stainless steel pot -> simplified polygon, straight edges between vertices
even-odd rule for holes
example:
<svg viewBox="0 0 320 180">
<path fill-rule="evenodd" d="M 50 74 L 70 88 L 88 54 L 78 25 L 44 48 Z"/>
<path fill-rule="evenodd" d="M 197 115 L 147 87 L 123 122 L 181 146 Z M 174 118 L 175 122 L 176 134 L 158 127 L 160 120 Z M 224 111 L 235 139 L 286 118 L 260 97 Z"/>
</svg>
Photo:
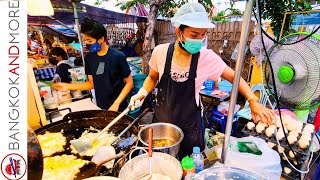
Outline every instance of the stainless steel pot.
<svg viewBox="0 0 320 180">
<path fill-rule="evenodd" d="M 153 129 L 153 139 L 167 139 L 172 141 L 175 142 L 173 145 L 164 147 L 153 147 L 153 150 L 160 150 L 160 151 L 171 155 L 175 157 L 178 153 L 180 149 L 180 144 L 184 137 L 184 133 L 183 132 L 180 128 L 175 125 L 168 123 L 154 123 L 146 126 L 141 129 L 138 134 L 139 141 L 143 143 L 146 146 L 148 146 L 148 129 L 151 128 Z"/>
</svg>

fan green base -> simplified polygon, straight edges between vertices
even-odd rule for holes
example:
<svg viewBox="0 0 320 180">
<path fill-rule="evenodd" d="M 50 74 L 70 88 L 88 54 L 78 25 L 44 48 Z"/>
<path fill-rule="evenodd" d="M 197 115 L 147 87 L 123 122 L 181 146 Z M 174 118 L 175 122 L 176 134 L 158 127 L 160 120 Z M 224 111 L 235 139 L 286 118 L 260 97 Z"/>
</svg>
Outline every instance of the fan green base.
<svg viewBox="0 0 320 180">
<path fill-rule="evenodd" d="M 294 71 L 292 67 L 288 66 L 284 65 L 286 66 L 281 66 L 278 71 L 278 77 L 281 83 L 287 84 L 291 82 L 293 80 L 294 76 Z"/>
</svg>

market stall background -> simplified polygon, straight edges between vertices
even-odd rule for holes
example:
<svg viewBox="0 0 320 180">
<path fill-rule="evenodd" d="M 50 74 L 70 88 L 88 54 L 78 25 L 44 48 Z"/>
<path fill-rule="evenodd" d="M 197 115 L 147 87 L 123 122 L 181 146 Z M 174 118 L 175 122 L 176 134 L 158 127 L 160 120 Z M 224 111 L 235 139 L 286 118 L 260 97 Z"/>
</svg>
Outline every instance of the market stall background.
<svg viewBox="0 0 320 180">
<path fill-rule="evenodd" d="M 98 21 L 103 24 L 111 24 L 128 23 L 147 22 L 147 18 L 120 13 L 88 5 L 81 3 L 76 3 L 77 7 L 78 16 L 81 23 L 86 15 Z M 28 25 L 50 24 L 54 24 L 59 25 L 61 24 L 55 20 L 58 20 L 67 25 L 74 25 L 74 21 L 75 19 L 72 5 L 70 2 L 62 0 L 53 0 L 52 4 L 54 8 L 54 14 L 52 17 L 34 16 L 28 16 Z"/>
<path fill-rule="evenodd" d="M 208 41 L 208 49 L 212 48 L 216 53 L 221 55 L 229 66 L 234 67 L 236 63 L 232 58 L 235 49 L 238 43 L 239 43 L 241 22 L 236 22 L 220 23 L 216 23 L 217 28 L 209 32 Z M 95 13 L 98 12 L 92 9 L 96 7 L 94 7 L 86 5 L 82 5 L 82 3 L 78 3 L 79 15 L 80 22 L 84 18 L 82 17 L 89 16 L 93 18 L 106 24 L 133 23 L 146 22 L 146 18 L 144 18 L 139 20 L 139 17 L 117 13 L 111 11 L 107 13 L 115 15 L 110 18 L 105 13 L 109 10 L 103 10 L 104 13 Z M 45 25 L 48 24 L 58 24 L 57 19 L 62 22 L 69 25 L 74 24 L 74 19 L 71 4 L 65 1 L 57 6 L 61 6 L 64 3 L 69 4 L 71 8 L 70 11 L 61 11 L 59 15 L 59 10 L 55 13 L 54 18 L 38 17 L 28 17 L 31 21 L 30 25 L 40 23 Z M 156 39 L 157 44 L 159 44 L 174 41 L 174 32 L 170 22 L 168 21 L 159 21 L 157 23 L 156 30 L 157 34 Z M 250 53 L 245 53 L 244 67 L 241 74 L 243 78 L 249 82 L 250 76 L 251 60 Z M 247 45 L 249 44 L 253 36 L 254 26 L 254 22 L 250 22 L 250 27 Z M 228 42 L 226 47 L 223 46 L 226 39 Z M 62 15 L 67 12 L 68 16 Z M 120 16 L 126 16 L 126 19 Z M 53 1 L 54 3 L 60 1 Z M 119 15 L 119 17 L 115 16 Z"/>
</svg>

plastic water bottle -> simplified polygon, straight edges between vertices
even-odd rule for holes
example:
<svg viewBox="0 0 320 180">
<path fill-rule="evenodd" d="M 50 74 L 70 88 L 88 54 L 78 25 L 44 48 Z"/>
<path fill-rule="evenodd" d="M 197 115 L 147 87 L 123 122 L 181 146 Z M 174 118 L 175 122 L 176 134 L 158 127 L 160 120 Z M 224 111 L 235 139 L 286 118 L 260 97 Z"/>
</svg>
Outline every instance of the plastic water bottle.
<svg viewBox="0 0 320 180">
<path fill-rule="evenodd" d="M 196 146 L 194 147 L 193 148 L 193 152 L 191 156 L 194 161 L 195 166 L 196 170 L 196 174 L 197 173 L 203 170 L 204 168 L 204 159 L 203 155 L 200 152 L 200 148 Z"/>
</svg>

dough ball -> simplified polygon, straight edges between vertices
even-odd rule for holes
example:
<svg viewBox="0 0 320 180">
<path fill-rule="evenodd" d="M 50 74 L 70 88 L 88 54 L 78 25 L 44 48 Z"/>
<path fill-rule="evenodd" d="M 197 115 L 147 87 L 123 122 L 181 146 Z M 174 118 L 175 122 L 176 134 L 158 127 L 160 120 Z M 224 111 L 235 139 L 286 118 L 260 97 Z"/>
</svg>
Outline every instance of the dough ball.
<svg viewBox="0 0 320 180">
<path fill-rule="evenodd" d="M 265 133 L 267 137 L 271 137 L 275 132 L 275 129 L 269 127 L 269 128 L 266 129 Z"/>
<path fill-rule="evenodd" d="M 259 123 L 256 127 L 256 132 L 260 134 L 260 132 L 261 134 L 264 129 L 265 129 L 264 125 L 260 124 Z"/>
<path fill-rule="evenodd" d="M 289 136 L 293 136 L 297 138 L 299 135 L 300 134 L 296 131 L 291 131 L 289 134 Z"/>
<path fill-rule="evenodd" d="M 290 131 L 294 131 L 298 128 L 297 127 L 296 123 L 290 123 L 286 125 L 286 128 Z"/>
<path fill-rule="evenodd" d="M 279 140 L 282 140 L 284 137 L 284 133 L 282 131 L 278 131 L 276 134 L 276 138 Z"/>
<path fill-rule="evenodd" d="M 296 121 L 297 127 L 298 128 L 302 129 L 303 127 L 303 123 L 299 121 Z"/>
<path fill-rule="evenodd" d="M 268 125 L 267 124 L 260 121 L 258 124 L 258 125 L 261 124 L 265 129 Z"/>
<path fill-rule="evenodd" d="M 283 153 L 285 149 L 279 145 L 277 147 L 278 149 L 278 151 L 281 155 Z"/>
<path fill-rule="evenodd" d="M 283 128 L 279 128 L 278 131 L 279 132 L 283 132 Z M 288 133 L 288 131 L 285 127 L 284 129 L 284 132 L 287 133 Z"/>
<path fill-rule="evenodd" d="M 305 134 L 301 136 L 300 139 L 308 139 L 306 140 L 311 141 L 311 136 L 309 135 L 305 135 Z"/>
<path fill-rule="evenodd" d="M 292 122 L 293 121 L 290 115 L 285 115 L 283 116 L 282 117 L 283 123 L 286 125 Z"/>
<path fill-rule="evenodd" d="M 308 133 L 311 134 L 315 131 L 307 128 L 304 128 L 302 132 Z"/>
<path fill-rule="evenodd" d="M 281 121 L 279 120 L 276 121 L 276 125 L 278 128 L 282 127 Z"/>
<path fill-rule="evenodd" d="M 268 145 L 272 150 L 276 144 L 275 144 L 271 142 L 267 142 Z"/>
<path fill-rule="evenodd" d="M 287 138 L 288 138 L 288 141 L 290 145 L 294 144 L 297 140 L 297 137 L 289 135 Z"/>
<path fill-rule="evenodd" d="M 315 128 L 313 124 L 308 124 L 310 123 L 306 124 L 307 125 L 303 128 L 306 129 L 307 129 L 311 131 L 312 132 L 313 132 Z"/>
<path fill-rule="evenodd" d="M 295 157 L 294 153 L 290 150 L 289 152 L 289 156 L 290 158 L 294 158 Z"/>
<path fill-rule="evenodd" d="M 268 129 L 269 128 L 273 128 L 272 129 L 276 130 L 276 126 L 274 125 L 269 125 Z"/>
<path fill-rule="evenodd" d="M 300 138 L 298 142 L 300 148 L 303 149 L 307 148 L 308 147 L 310 143 L 308 139 L 302 138 Z"/>
<path fill-rule="evenodd" d="M 256 125 L 252 122 L 248 122 L 247 124 L 247 128 L 250 130 L 254 130 L 253 129 L 255 126 Z"/>
<path fill-rule="evenodd" d="M 310 136 L 311 136 L 312 132 L 311 132 L 308 130 L 303 130 L 301 134 L 303 135 Z"/>
<path fill-rule="evenodd" d="M 298 164 L 297 161 L 293 161 L 294 165 L 297 165 Z"/>
<path fill-rule="evenodd" d="M 299 128 L 299 126 L 296 130 L 296 132 L 301 133 L 302 132 L 302 128 Z"/>
<path fill-rule="evenodd" d="M 284 167 L 284 170 L 285 174 L 290 174 L 292 171 L 290 168 L 286 167 Z"/>
</svg>

